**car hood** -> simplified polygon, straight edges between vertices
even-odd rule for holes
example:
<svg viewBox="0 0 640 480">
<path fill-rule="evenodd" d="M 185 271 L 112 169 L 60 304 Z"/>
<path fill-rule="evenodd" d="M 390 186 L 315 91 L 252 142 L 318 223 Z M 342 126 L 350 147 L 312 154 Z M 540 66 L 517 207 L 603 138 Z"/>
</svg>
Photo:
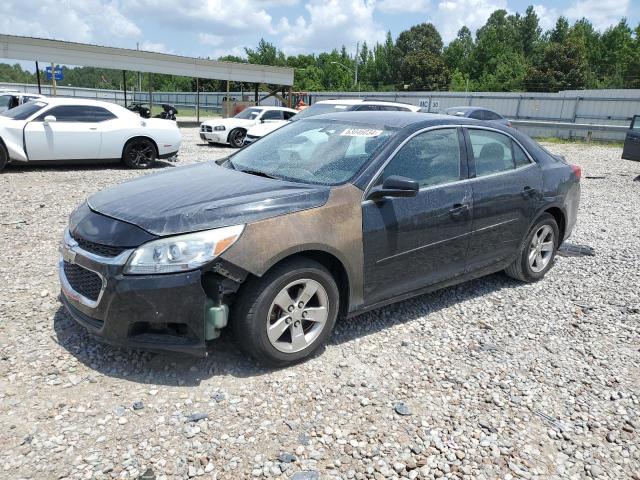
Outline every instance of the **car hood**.
<svg viewBox="0 0 640 480">
<path fill-rule="evenodd" d="M 291 122 L 283 120 L 281 120 L 283 121 L 272 121 L 258 124 L 252 127 L 247 131 L 247 135 L 261 137 Z"/>
<path fill-rule="evenodd" d="M 88 199 L 89 208 L 97 213 L 135 225 L 154 235 L 163 236 L 185 233 L 256 221 L 288 213 L 321 206 L 327 201 L 330 191 L 329 187 L 295 183 L 262 177 L 219 166 L 212 162 L 176 168 L 169 171 L 145 176 L 96 193 Z"/>
</svg>

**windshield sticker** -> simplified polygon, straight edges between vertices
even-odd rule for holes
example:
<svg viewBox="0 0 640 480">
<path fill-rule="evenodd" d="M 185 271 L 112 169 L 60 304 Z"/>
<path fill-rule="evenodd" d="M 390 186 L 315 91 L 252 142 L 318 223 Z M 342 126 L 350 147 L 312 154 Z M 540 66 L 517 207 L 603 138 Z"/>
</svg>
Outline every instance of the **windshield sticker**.
<svg viewBox="0 0 640 480">
<path fill-rule="evenodd" d="M 376 137 L 382 134 L 383 130 L 372 129 L 360 128 L 347 128 L 340 134 L 341 136 L 362 137 Z"/>
</svg>

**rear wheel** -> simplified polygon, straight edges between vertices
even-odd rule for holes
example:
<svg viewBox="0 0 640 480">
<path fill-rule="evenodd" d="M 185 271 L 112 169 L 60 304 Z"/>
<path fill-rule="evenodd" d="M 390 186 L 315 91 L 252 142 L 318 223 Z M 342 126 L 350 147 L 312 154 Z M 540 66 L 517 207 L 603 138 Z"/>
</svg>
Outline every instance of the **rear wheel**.
<svg viewBox="0 0 640 480">
<path fill-rule="evenodd" d="M 134 169 L 144 169 L 151 168 L 155 163 L 157 156 L 156 148 L 153 142 L 146 138 L 137 138 L 129 141 L 124 148 L 122 160 L 127 167 Z"/>
<path fill-rule="evenodd" d="M 228 137 L 230 145 L 235 148 L 239 148 L 243 146 L 244 141 L 246 134 L 245 130 L 239 129 L 235 129 L 230 132 Z"/>
<path fill-rule="evenodd" d="M 542 278 L 553 265 L 559 242 L 559 230 L 555 218 L 549 214 L 544 214 L 538 220 L 529 232 L 521 244 L 518 257 L 505 271 L 510 277 L 526 282 L 532 282 Z"/>
<path fill-rule="evenodd" d="M 232 321 L 234 333 L 242 350 L 264 364 L 275 366 L 282 366 L 294 363 L 309 356 L 324 344 L 330 335 L 337 317 L 339 301 L 339 294 L 336 282 L 328 270 L 315 261 L 304 259 L 293 259 L 275 267 L 263 277 L 250 279 L 243 289 L 238 299 Z"/>
<path fill-rule="evenodd" d="M 7 150 L 3 143 L 0 140 L 0 172 L 3 171 L 8 162 L 9 159 Z"/>
</svg>

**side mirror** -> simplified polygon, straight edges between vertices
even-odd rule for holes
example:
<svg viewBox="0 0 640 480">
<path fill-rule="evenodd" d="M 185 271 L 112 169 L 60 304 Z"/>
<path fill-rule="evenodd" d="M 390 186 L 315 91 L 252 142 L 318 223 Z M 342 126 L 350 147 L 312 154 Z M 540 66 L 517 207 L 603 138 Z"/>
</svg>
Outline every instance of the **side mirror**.
<svg viewBox="0 0 640 480">
<path fill-rule="evenodd" d="M 377 185 L 370 190 L 367 199 L 370 200 L 377 201 L 387 197 L 412 197 L 416 196 L 419 190 L 418 182 L 414 180 L 405 177 L 393 175 L 385 179 L 382 185 Z"/>
<path fill-rule="evenodd" d="M 44 117 L 44 124 L 46 124 L 53 123 L 57 121 L 56 117 L 52 115 L 48 115 Z"/>
</svg>

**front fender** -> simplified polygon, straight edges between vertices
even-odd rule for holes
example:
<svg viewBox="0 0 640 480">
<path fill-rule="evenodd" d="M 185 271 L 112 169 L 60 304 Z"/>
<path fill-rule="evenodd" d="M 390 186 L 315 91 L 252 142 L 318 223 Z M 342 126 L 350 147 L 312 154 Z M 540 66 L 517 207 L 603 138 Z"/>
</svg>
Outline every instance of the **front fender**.
<svg viewBox="0 0 640 480">
<path fill-rule="evenodd" d="M 23 162 L 27 162 L 28 158 L 25 152 L 22 144 L 3 137 L 1 139 L 7 149 L 9 158 L 12 161 Z"/>
</svg>

